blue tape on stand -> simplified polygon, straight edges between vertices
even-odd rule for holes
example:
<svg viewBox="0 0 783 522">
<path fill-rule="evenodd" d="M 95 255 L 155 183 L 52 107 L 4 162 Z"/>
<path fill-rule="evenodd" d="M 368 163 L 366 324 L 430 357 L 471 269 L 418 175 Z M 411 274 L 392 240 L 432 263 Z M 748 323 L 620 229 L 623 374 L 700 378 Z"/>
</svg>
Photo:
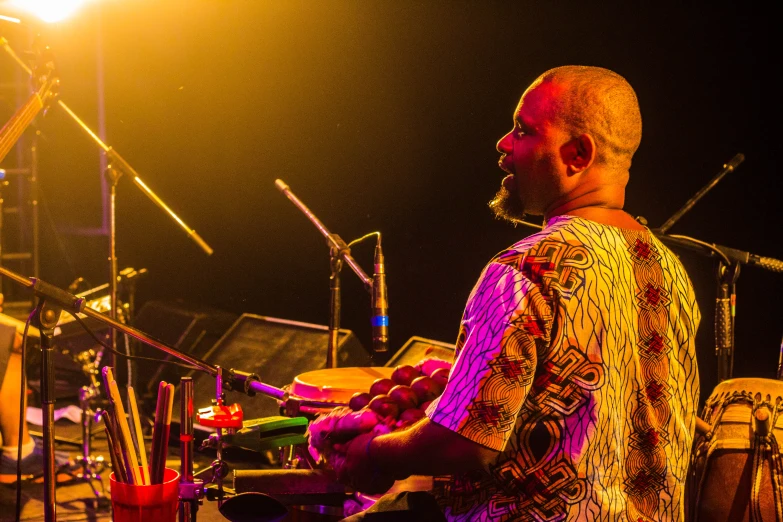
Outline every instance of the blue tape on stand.
<svg viewBox="0 0 783 522">
<path fill-rule="evenodd" d="M 388 326 L 389 324 L 389 320 L 388 316 L 373 316 L 372 319 L 372 325 L 373 327 L 382 326 Z"/>
</svg>

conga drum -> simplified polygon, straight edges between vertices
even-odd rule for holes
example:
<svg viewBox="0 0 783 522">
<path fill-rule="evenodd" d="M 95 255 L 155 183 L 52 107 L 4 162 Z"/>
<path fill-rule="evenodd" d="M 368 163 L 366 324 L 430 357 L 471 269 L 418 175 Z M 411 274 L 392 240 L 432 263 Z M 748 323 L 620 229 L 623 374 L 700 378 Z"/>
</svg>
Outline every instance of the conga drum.
<svg viewBox="0 0 783 522">
<path fill-rule="evenodd" d="M 701 417 L 709 426 L 705 433 L 696 431 L 688 479 L 686 486 L 688 519 L 692 522 L 783 522 L 783 381 L 755 378 L 737 378 L 719 383 L 706 402 Z"/>
</svg>

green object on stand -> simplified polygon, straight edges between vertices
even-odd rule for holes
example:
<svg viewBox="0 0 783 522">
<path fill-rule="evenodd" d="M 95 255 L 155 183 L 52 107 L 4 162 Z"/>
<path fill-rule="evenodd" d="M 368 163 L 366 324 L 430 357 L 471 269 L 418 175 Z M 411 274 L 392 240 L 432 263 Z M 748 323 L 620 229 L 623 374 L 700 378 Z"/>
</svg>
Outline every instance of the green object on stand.
<svg viewBox="0 0 783 522">
<path fill-rule="evenodd" d="M 230 445 L 254 451 L 263 451 L 272 450 L 283 447 L 308 443 L 305 435 L 309 420 L 304 417 L 294 417 L 273 416 L 243 421 L 243 428 L 231 435 L 225 435 L 224 441 Z"/>
</svg>

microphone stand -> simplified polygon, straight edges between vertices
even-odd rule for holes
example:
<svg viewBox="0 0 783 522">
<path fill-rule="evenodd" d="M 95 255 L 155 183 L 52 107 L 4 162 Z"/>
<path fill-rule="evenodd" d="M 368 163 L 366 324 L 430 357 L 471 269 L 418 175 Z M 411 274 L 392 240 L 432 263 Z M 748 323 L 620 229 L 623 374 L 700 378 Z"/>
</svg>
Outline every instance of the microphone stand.
<svg viewBox="0 0 783 522">
<path fill-rule="evenodd" d="M 36 278 L 26 278 L 1 266 L 0 273 L 22 286 L 31 289 L 39 299 L 35 312 L 35 325 L 40 331 L 42 354 L 41 362 L 44 464 L 44 522 L 56 522 L 56 510 L 54 440 L 54 421 L 55 387 L 53 355 L 54 348 L 53 334 L 62 310 L 74 315 L 82 314 L 121 332 L 174 357 L 216 378 L 221 377 L 223 389 L 243 392 L 250 396 L 260 393 L 277 400 L 289 403 L 293 401 L 304 406 L 323 407 L 321 402 L 296 399 L 291 399 L 287 391 L 261 382 L 258 375 L 232 369 L 227 370 L 219 368 L 169 346 L 139 330 L 122 323 L 87 306 L 84 299 Z M 188 501 L 188 513 L 195 520 L 196 499 L 182 495 L 185 491 L 193 495 L 204 493 L 192 476 L 192 444 L 181 438 L 184 450 L 181 463 L 183 474 L 180 483 L 180 496 Z M 183 400 L 189 399 L 184 408 L 187 412 L 183 419 L 191 418 L 191 424 L 183 420 L 185 427 L 192 426 L 192 385 L 184 390 Z"/>
<path fill-rule="evenodd" d="M 717 175 L 691 197 L 677 212 L 664 222 L 664 223 L 658 230 L 659 233 L 664 234 L 708 192 L 727 174 L 732 172 L 744 161 L 745 157 L 742 153 L 738 153 L 727 163 Z"/>
<path fill-rule="evenodd" d="M 278 178 L 274 184 L 316 227 L 327 240 L 327 245 L 330 249 L 330 308 L 329 337 L 327 351 L 326 368 L 337 368 L 337 350 L 341 311 L 341 298 L 340 273 L 343 263 L 347 264 L 359 278 L 368 292 L 372 295 L 373 287 L 373 279 L 366 274 L 351 255 L 349 246 L 336 234 L 332 234 L 314 214 L 293 194 L 288 185 Z"/>
<path fill-rule="evenodd" d="M 112 147 L 104 143 L 62 100 L 58 100 L 58 105 L 91 137 L 107 156 L 109 163 L 105 173 L 110 185 L 110 196 L 109 200 L 110 210 L 110 246 L 109 250 L 111 315 L 113 319 L 118 320 L 117 281 L 118 280 L 116 250 L 116 187 L 122 175 L 126 174 L 131 177 L 137 187 L 154 203 L 172 218 L 207 255 L 211 255 L 214 251 L 195 231 L 189 227 L 145 184 L 132 166 Z M 32 74 L 31 70 L 9 45 L 4 38 L 1 43 L 7 53 L 27 74 Z M 117 350 L 117 330 L 111 329 L 111 343 L 112 349 Z M 108 359 L 111 366 L 114 357 L 111 353 Z"/>
<path fill-rule="evenodd" d="M 783 261 L 720 245 L 706 242 L 683 235 L 668 235 L 653 231 L 656 236 L 667 245 L 687 248 L 707 256 L 718 257 L 715 325 L 716 355 L 718 359 L 718 383 L 731 378 L 733 373 L 733 361 L 735 345 L 736 301 L 736 284 L 740 271 L 740 266 L 744 264 L 757 266 L 773 272 L 783 273 Z"/>
</svg>

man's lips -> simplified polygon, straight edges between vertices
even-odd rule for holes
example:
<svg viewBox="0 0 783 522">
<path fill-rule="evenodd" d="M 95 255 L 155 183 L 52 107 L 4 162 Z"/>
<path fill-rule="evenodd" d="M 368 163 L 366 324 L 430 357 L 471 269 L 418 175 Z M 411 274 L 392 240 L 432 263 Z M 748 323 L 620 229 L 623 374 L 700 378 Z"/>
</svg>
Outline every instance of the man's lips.
<svg viewBox="0 0 783 522">
<path fill-rule="evenodd" d="M 506 164 L 507 156 L 508 155 L 504 154 L 499 158 L 498 163 L 499 167 L 506 172 L 510 173 L 508 174 L 513 174 L 513 172 L 510 167 Z"/>
<path fill-rule="evenodd" d="M 516 186 L 516 182 L 514 174 L 511 168 L 506 164 L 507 156 L 506 154 L 503 154 L 498 161 L 499 167 L 504 171 L 509 174 L 502 180 L 502 184 L 504 188 L 510 191 L 514 190 Z"/>
</svg>

